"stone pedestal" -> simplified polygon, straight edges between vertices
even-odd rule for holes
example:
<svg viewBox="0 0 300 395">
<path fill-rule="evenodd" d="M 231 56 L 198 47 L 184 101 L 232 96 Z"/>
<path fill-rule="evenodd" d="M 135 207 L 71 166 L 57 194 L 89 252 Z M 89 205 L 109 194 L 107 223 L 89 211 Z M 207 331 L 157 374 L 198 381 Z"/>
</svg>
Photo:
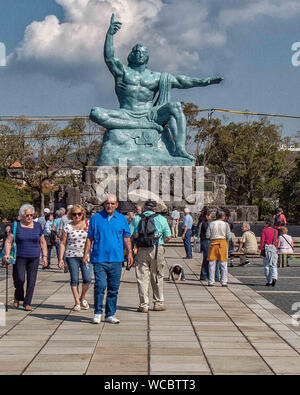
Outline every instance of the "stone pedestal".
<svg viewBox="0 0 300 395">
<path fill-rule="evenodd" d="M 88 168 L 86 175 L 86 182 L 77 187 L 61 185 L 55 197 L 55 209 L 72 204 L 82 204 L 89 213 L 93 208 L 100 209 L 107 193 L 116 194 L 121 201 L 131 201 L 141 206 L 149 198 L 158 201 L 161 212 L 170 212 L 174 204 L 181 211 L 188 206 L 196 219 L 203 206 L 207 206 L 215 212 L 218 208 L 225 207 L 229 209 L 234 222 L 256 222 L 258 218 L 258 208 L 254 206 L 226 206 L 225 199 L 225 174 L 212 174 L 208 168 L 191 166 L 97 166 Z"/>
<path fill-rule="evenodd" d="M 70 204 L 81 203 L 89 212 L 95 207 L 97 210 L 103 202 L 107 193 L 117 194 L 119 200 L 128 201 L 132 201 L 137 204 L 142 204 L 149 198 L 160 202 L 165 211 L 169 211 L 174 205 L 180 208 L 189 207 L 191 211 L 197 213 L 202 209 L 203 205 L 225 205 L 225 179 L 220 175 L 212 175 L 207 168 L 190 166 L 96 166 L 94 167 L 89 167 L 86 174 L 86 182 L 82 184 L 77 188 L 65 186 L 61 186 L 60 190 L 56 195 L 56 207 Z"/>
<path fill-rule="evenodd" d="M 99 157 L 97 162 L 97 166 L 119 166 L 119 160 L 126 160 L 128 166 L 193 166 L 195 161 L 176 155 L 172 137 L 167 127 L 162 133 L 154 129 L 120 129 L 106 130 L 105 134 L 103 138 L 103 143 Z"/>
</svg>

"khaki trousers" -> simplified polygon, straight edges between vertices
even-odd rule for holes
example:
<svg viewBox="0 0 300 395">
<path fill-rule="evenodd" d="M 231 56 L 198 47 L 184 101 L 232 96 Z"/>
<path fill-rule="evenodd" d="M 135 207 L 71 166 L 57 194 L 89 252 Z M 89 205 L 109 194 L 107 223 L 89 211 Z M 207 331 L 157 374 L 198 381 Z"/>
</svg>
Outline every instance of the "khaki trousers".
<svg viewBox="0 0 300 395">
<path fill-rule="evenodd" d="M 151 285 L 153 293 L 153 303 L 157 306 L 164 305 L 163 287 L 164 271 L 165 264 L 164 253 L 165 250 L 163 244 L 158 247 L 157 259 L 155 259 L 155 253 L 156 247 L 140 247 L 137 255 L 135 259 L 135 266 L 138 289 L 139 296 L 140 300 L 140 307 L 149 307 L 149 286 L 151 281 Z"/>
<path fill-rule="evenodd" d="M 173 219 L 171 224 L 171 228 L 172 236 L 177 238 L 178 236 L 178 227 L 179 221 L 177 221 Z"/>
<path fill-rule="evenodd" d="M 240 264 L 243 264 L 248 261 L 249 263 L 249 258 L 248 258 L 245 256 L 241 255 L 239 258 L 240 260 Z M 257 250 L 252 250 L 254 251 L 249 250 L 245 250 L 243 247 L 242 250 L 245 254 L 249 253 L 250 254 L 254 253 L 254 254 L 258 252 Z"/>
</svg>

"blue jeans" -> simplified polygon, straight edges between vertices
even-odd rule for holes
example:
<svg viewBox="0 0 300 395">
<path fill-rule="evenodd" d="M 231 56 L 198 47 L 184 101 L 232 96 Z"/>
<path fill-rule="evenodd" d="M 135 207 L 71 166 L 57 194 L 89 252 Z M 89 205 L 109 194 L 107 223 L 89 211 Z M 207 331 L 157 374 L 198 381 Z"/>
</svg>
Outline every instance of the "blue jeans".
<svg viewBox="0 0 300 395">
<path fill-rule="evenodd" d="M 220 282 L 220 273 L 221 269 L 220 262 L 217 261 L 216 264 L 215 279 L 216 282 Z"/>
<path fill-rule="evenodd" d="M 51 260 L 53 245 L 48 245 L 47 248 L 47 265 L 50 269 Z"/>
<path fill-rule="evenodd" d="M 82 276 L 82 280 L 83 284 L 90 284 L 92 279 L 92 270 L 90 262 L 86 265 L 82 262 L 82 258 L 78 257 L 67 257 L 66 260 L 69 270 L 71 278 L 70 281 L 70 285 L 73 286 L 78 286 L 79 284 L 79 270 L 81 270 Z"/>
<path fill-rule="evenodd" d="M 276 247 L 272 245 L 266 245 L 266 256 L 263 257 L 264 270 L 265 272 L 266 279 L 269 284 L 271 283 L 273 279 L 277 280 L 278 276 L 277 265 L 278 256 L 277 254 Z"/>
<path fill-rule="evenodd" d="M 102 314 L 103 310 L 103 302 L 106 289 L 107 289 L 106 303 L 105 310 L 105 318 L 115 315 L 117 307 L 117 301 L 120 282 L 122 270 L 122 262 L 118 262 L 104 263 L 93 262 L 94 274 L 95 278 L 94 293 L 94 306 L 95 314 Z"/>
<path fill-rule="evenodd" d="M 200 279 L 204 281 L 208 279 L 209 275 L 209 263 L 207 260 L 208 252 L 209 250 L 210 240 L 208 239 L 201 241 L 201 249 L 203 252 L 203 258 L 201 270 Z M 215 280 L 216 282 L 220 282 L 220 263 L 218 262 L 216 263 Z"/>
<path fill-rule="evenodd" d="M 192 233 L 191 229 L 188 229 L 186 232 L 185 236 L 183 242 L 184 240 L 184 246 L 186 253 L 187 258 L 192 258 L 192 252 L 191 237 Z"/>
<path fill-rule="evenodd" d="M 208 263 L 207 259 L 210 241 L 209 239 L 206 239 L 201 241 L 201 249 L 203 253 L 203 258 L 202 263 L 200 276 L 200 280 L 204 280 L 204 281 L 208 279 Z"/>
<path fill-rule="evenodd" d="M 58 262 L 59 260 L 59 256 L 60 242 L 59 242 L 55 244 L 56 251 Z"/>
</svg>

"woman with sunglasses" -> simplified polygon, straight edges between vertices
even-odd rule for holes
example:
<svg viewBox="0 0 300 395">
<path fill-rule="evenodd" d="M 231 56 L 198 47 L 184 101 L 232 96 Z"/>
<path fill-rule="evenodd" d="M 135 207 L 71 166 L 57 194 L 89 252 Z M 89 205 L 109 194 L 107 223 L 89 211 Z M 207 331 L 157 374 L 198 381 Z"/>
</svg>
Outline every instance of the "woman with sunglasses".
<svg viewBox="0 0 300 395">
<path fill-rule="evenodd" d="M 88 228 L 88 223 L 86 219 L 86 213 L 84 209 L 81 205 L 75 205 L 68 211 L 68 219 L 72 220 L 70 223 L 66 224 L 63 230 L 63 234 L 60 246 L 59 257 L 59 266 L 61 269 L 64 265 L 64 255 L 66 260 L 71 278 L 70 283 L 75 302 L 73 310 L 76 311 L 80 311 L 81 307 L 86 310 L 90 307 L 86 299 L 86 294 L 92 279 L 92 268 L 89 263 L 85 264 L 82 260 L 84 253 L 84 248 L 87 236 Z M 81 270 L 82 276 L 82 291 L 79 297 L 79 270 Z"/>
<path fill-rule="evenodd" d="M 19 302 L 23 300 L 23 306 L 26 311 L 32 311 L 31 304 L 36 282 L 40 256 L 42 249 L 42 259 L 43 267 L 47 267 L 47 246 L 40 223 L 32 221 L 35 210 L 33 206 L 29 204 L 25 204 L 20 207 L 19 214 L 20 221 L 16 221 L 15 240 L 17 247 L 17 255 L 15 264 L 13 266 L 13 278 L 15 290 L 13 307 L 18 308 L 19 306 Z M 11 232 L 6 240 L 5 247 L 5 253 L 4 260 L 8 265 L 13 241 L 14 241 L 14 222 L 11 226 Z M 24 297 L 24 288 L 26 273 L 27 275 L 27 282 L 26 293 Z"/>
</svg>

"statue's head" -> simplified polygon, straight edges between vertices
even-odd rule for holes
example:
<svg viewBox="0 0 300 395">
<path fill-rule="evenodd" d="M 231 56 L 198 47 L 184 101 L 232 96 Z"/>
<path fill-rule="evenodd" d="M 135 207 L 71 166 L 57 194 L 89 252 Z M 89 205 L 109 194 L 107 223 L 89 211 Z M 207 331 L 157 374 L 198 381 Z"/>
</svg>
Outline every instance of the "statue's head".
<svg viewBox="0 0 300 395">
<path fill-rule="evenodd" d="M 132 49 L 127 59 L 128 60 L 128 64 L 138 65 L 147 64 L 149 59 L 149 51 L 147 47 L 145 45 L 141 44 L 136 44 Z"/>
</svg>

